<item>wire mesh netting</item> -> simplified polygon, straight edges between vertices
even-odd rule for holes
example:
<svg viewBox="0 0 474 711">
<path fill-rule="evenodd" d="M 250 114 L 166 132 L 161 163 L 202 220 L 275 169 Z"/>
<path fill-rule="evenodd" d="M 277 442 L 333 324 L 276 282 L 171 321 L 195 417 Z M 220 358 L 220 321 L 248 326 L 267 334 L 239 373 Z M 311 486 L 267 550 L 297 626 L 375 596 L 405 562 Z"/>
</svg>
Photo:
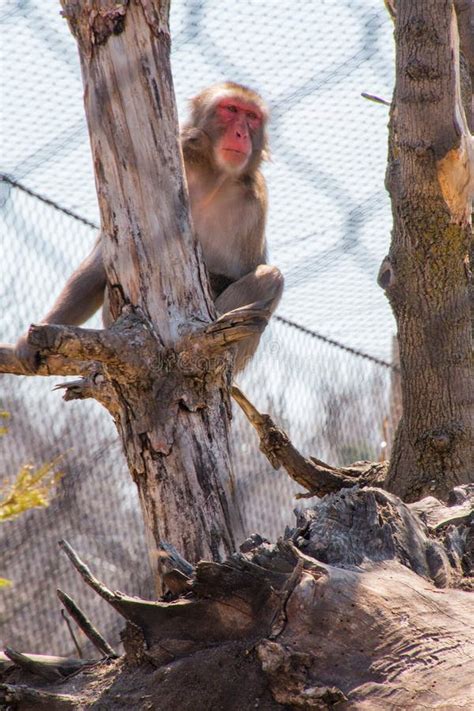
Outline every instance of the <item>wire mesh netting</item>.
<svg viewBox="0 0 474 711">
<path fill-rule="evenodd" d="M 381 441 L 390 434 L 384 426 L 390 407 L 391 347 L 394 324 L 382 291 L 376 285 L 376 272 L 389 244 L 390 210 L 383 187 L 387 109 L 360 97 L 362 91 L 390 98 L 392 78 L 391 23 L 380 0 L 366 0 L 222 3 L 215 0 L 174 0 L 172 10 L 173 66 L 179 113 L 184 119 L 187 99 L 207 84 L 227 78 L 257 88 L 270 104 L 272 160 L 264 168 L 270 192 L 270 212 L 267 230 L 271 259 L 285 273 L 285 294 L 256 357 L 239 381 L 259 409 L 270 412 L 304 452 L 338 465 L 381 456 Z M 8 479 L 27 461 L 39 465 L 61 454 L 64 474 L 50 507 L 30 512 L 0 527 L 2 552 L 0 573 L 14 582 L 0 597 L 2 640 L 22 650 L 72 654 L 73 644 L 54 597 L 57 586 L 72 594 L 116 645 L 121 624 L 115 613 L 88 594 L 57 550 L 57 540 L 65 536 L 109 586 L 146 596 L 153 595 L 153 582 L 144 554 L 144 534 L 137 496 L 108 415 L 92 402 L 65 403 L 51 390 L 57 379 L 0 376 L 0 406 L 12 413 L 8 436 L 2 438 L 1 474 Z M 1 341 L 14 342 L 30 323 L 41 319 L 66 278 L 91 248 L 99 219 L 82 99 L 82 86 L 76 46 L 54 3 L 29 0 L 5 1 L 1 8 L 2 137 L 0 197 Z M 282 472 L 274 472 L 258 450 L 255 434 L 237 411 L 233 431 L 234 463 L 247 530 L 275 538 L 292 522 L 296 488 Z"/>
</svg>

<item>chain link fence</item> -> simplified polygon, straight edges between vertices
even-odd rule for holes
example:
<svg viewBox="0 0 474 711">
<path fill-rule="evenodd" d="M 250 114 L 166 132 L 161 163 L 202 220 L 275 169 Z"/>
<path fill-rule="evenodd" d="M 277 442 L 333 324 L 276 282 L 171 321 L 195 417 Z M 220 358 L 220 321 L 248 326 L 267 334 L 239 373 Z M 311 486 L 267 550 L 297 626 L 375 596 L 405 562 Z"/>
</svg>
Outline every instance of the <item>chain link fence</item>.
<svg viewBox="0 0 474 711">
<path fill-rule="evenodd" d="M 393 320 L 374 277 L 388 246 L 390 211 L 383 189 L 386 109 L 360 98 L 362 90 L 389 98 L 392 72 L 390 22 L 379 0 L 244 2 L 237 5 L 208 0 L 174 1 L 172 18 L 174 75 L 180 115 L 185 116 L 185 100 L 205 85 L 226 77 L 258 88 L 270 103 L 272 160 L 265 168 L 271 203 L 268 230 L 271 260 L 285 272 L 286 292 L 252 364 L 240 378 L 241 387 L 260 410 L 270 413 L 303 452 L 337 465 L 384 456 L 392 433 L 391 358 Z M 75 647 L 54 592 L 58 586 L 73 596 L 116 646 L 122 620 L 95 596 L 90 595 L 57 548 L 57 540 L 66 538 L 110 587 L 152 598 L 153 583 L 145 555 L 144 534 L 137 495 L 110 418 L 95 402 L 64 403 L 52 388 L 59 379 L 0 376 L 0 408 L 12 413 L 8 436 L 1 438 L 1 475 L 9 480 L 25 461 L 39 465 L 61 455 L 62 479 L 49 508 L 30 512 L 0 527 L 0 575 L 13 579 L 13 586 L 0 592 L 1 641 L 24 651 L 74 655 Z M 2 3 L 0 61 L 3 84 L 0 200 L 1 322 L 0 340 L 13 343 L 29 324 L 42 317 L 67 277 L 92 247 L 98 215 L 82 102 L 82 90 L 76 48 L 53 3 L 13 0 Z M 282 471 L 274 472 L 258 448 L 257 437 L 240 412 L 235 412 L 233 432 L 234 467 L 247 530 L 275 538 L 292 522 L 297 488 Z M 85 655 L 93 653 L 86 640 L 77 634 Z M 101 326 L 97 315 L 90 325 Z"/>
</svg>

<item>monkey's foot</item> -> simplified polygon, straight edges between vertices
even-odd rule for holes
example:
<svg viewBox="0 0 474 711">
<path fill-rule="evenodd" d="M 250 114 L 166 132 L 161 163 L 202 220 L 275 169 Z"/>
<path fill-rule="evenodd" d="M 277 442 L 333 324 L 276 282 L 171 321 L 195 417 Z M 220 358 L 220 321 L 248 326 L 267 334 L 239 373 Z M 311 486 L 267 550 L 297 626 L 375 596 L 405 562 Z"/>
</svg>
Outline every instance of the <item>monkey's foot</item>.
<svg viewBox="0 0 474 711">
<path fill-rule="evenodd" d="M 271 300 L 266 300 L 249 304 L 245 306 L 234 309 L 223 314 L 205 329 L 205 334 L 221 345 L 235 343 L 256 334 L 262 333 L 268 323 L 272 313 L 270 309 L 271 304 Z"/>
</svg>

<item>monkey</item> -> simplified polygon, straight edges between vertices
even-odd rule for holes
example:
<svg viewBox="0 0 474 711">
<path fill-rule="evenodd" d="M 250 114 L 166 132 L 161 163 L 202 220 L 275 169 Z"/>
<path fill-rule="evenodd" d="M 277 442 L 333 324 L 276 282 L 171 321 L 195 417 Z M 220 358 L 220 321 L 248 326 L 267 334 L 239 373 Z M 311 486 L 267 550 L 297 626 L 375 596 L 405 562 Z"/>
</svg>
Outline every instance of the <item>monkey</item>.
<svg viewBox="0 0 474 711">
<path fill-rule="evenodd" d="M 192 221 L 196 237 L 201 247 L 209 278 L 211 293 L 218 315 L 255 302 L 264 301 L 271 314 L 275 311 L 282 294 L 284 279 L 279 269 L 266 264 L 267 254 L 265 231 L 268 198 L 265 179 L 260 169 L 262 161 L 268 157 L 268 138 L 267 134 L 268 108 L 258 93 L 242 85 L 228 81 L 208 87 L 191 99 L 189 119 L 181 130 L 181 144 L 188 187 Z M 100 235 L 91 252 L 70 277 L 50 310 L 42 320 L 41 324 L 80 325 L 102 306 L 102 319 L 106 327 L 112 323 L 106 296 L 106 279 Z M 256 351 L 262 333 L 256 333 L 236 345 L 234 371 L 241 371 Z M 27 342 L 27 334 L 22 334 L 15 347 L 17 356 L 29 372 L 35 372 L 39 364 L 39 355 Z"/>
</svg>

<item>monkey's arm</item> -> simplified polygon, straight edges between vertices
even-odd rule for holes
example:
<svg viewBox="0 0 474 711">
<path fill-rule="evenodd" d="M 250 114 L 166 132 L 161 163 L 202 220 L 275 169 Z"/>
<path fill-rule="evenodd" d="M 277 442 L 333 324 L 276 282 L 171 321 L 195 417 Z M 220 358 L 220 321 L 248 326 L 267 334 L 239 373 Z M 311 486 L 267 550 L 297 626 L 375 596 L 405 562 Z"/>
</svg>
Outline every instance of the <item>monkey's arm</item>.
<svg viewBox="0 0 474 711">
<path fill-rule="evenodd" d="M 102 258 L 100 236 L 92 251 L 69 278 L 60 294 L 52 307 L 39 323 L 48 324 L 79 325 L 91 317 L 103 303 L 106 283 L 106 276 Z M 37 369 L 39 362 L 38 354 L 33 347 L 29 345 L 27 341 L 28 333 L 24 333 L 19 339 L 15 347 L 15 353 L 27 369 L 33 372 Z"/>
<path fill-rule="evenodd" d="M 53 324 L 80 325 L 93 315 L 103 303 L 106 283 L 106 276 L 101 253 L 100 237 L 92 251 L 74 272 L 68 280 L 52 307 L 40 323 Z"/>
</svg>

